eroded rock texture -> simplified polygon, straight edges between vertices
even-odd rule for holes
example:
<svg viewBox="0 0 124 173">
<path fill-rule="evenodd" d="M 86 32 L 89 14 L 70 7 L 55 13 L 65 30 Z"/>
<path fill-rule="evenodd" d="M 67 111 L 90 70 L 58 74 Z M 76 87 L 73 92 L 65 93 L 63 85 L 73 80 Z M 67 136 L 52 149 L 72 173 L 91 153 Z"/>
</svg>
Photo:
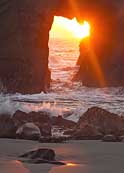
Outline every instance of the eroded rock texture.
<svg viewBox="0 0 124 173">
<path fill-rule="evenodd" d="M 2 0 L 0 3 L 0 78 L 2 82 L 7 89 L 8 92 L 34 93 L 42 91 L 40 90 L 45 90 L 49 86 L 50 80 L 50 73 L 48 69 L 48 57 L 49 49 L 48 47 L 49 33 L 53 20 L 52 6 L 49 10 L 48 2 L 39 0 L 35 1 L 23 0 L 19 1 L 11 0 L 12 1 L 6 0 Z"/>
<path fill-rule="evenodd" d="M 15 0 L 1 0 L 0 3 L 0 79 L 2 83 L 7 89 L 8 92 L 35 93 L 39 92 L 44 91 L 49 87 L 50 83 L 50 72 L 48 68 L 48 63 L 49 47 L 48 49 L 49 32 L 51 28 L 53 22 L 53 18 L 55 15 L 67 17 L 71 18 L 76 17 L 80 20 L 86 19 L 90 21 L 92 28 L 92 36 L 90 41 L 92 50 L 90 57 L 94 63 L 94 56 L 97 60 L 92 68 L 91 61 L 88 57 L 84 58 L 85 50 L 82 45 L 82 42 L 80 50 L 81 51 L 80 58 L 81 59 L 80 68 L 78 75 L 84 84 L 88 86 L 115 85 L 123 85 L 123 77 L 122 73 L 124 72 L 123 67 L 124 63 L 123 56 L 123 38 L 121 33 L 123 32 L 123 9 L 122 0 L 117 1 L 115 0 L 100 0 L 102 1 L 94 0 L 95 1 L 90 0 L 86 1 L 80 0 L 75 1 L 65 0 L 62 1 L 58 0 L 53 0 L 52 2 L 49 0 L 23 0 L 19 1 Z M 95 72 L 94 71 L 98 65 L 98 63 L 103 74 L 101 74 L 99 71 Z M 100 82 L 105 78 L 106 83 Z"/>
<path fill-rule="evenodd" d="M 80 56 L 78 62 L 77 62 L 80 66 L 80 68 L 76 78 L 81 80 L 83 85 L 90 87 L 94 87 L 117 86 L 123 86 L 124 84 L 124 78 L 122 74 L 124 73 L 124 48 L 124 40 L 122 36 L 124 27 L 123 16 L 122 8 L 124 7 L 122 1 L 99 1 L 96 5 L 93 0 L 92 3 L 87 8 L 87 10 L 91 9 L 87 14 L 86 13 L 84 9 L 84 17 L 86 14 L 86 18 L 88 19 L 91 25 L 91 34 L 90 38 L 86 39 L 83 39 L 80 44 Z"/>
</svg>

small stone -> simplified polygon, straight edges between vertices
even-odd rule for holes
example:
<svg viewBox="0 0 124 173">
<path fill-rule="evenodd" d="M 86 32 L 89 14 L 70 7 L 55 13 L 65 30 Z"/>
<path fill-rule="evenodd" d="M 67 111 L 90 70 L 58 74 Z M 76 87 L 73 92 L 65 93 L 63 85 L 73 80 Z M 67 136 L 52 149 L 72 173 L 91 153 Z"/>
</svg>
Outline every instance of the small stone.
<svg viewBox="0 0 124 173">
<path fill-rule="evenodd" d="M 41 135 L 40 130 L 35 124 L 31 123 L 25 123 L 25 124 L 18 128 L 16 132 L 17 137 L 20 138 L 30 140 L 28 139 L 33 140 L 38 140 L 39 139 Z"/>
</svg>

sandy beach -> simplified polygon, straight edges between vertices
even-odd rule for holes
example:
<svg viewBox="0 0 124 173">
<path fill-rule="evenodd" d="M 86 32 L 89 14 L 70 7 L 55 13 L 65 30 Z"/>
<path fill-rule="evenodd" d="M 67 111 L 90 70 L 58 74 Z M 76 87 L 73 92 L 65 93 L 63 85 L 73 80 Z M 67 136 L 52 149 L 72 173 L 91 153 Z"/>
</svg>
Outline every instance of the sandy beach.
<svg viewBox="0 0 124 173">
<path fill-rule="evenodd" d="M 0 139 L 0 173 L 55 173 L 123 173 L 124 171 L 124 153 L 123 146 L 124 148 L 124 143 L 106 143 L 99 141 L 71 141 L 67 143 L 61 144 L 41 144 L 36 141 L 17 140 L 7 139 Z M 20 161 L 19 160 L 18 155 L 23 153 L 31 149 L 35 149 L 39 147 L 47 148 L 51 148 L 55 150 L 56 154 L 56 159 L 64 162 L 67 163 L 66 166 L 59 166 L 48 164 L 26 164 Z"/>
</svg>

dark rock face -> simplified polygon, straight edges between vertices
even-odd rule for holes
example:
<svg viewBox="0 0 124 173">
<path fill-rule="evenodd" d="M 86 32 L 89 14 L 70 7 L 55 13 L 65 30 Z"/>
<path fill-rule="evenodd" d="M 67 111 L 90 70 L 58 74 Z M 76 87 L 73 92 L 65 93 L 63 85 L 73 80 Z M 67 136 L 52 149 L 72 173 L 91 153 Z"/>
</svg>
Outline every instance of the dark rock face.
<svg viewBox="0 0 124 173">
<path fill-rule="evenodd" d="M 75 127 L 76 123 L 72 121 L 64 119 L 62 116 L 57 116 L 59 117 L 53 117 L 51 118 L 52 124 L 52 125 L 57 126 L 64 129 L 70 128 L 70 129 Z"/>
<path fill-rule="evenodd" d="M 14 122 L 12 118 L 11 119 L 10 115 L 0 115 L 0 138 L 15 138 L 16 134 L 16 131 L 17 127 L 16 127 Z"/>
<path fill-rule="evenodd" d="M 121 9 L 124 7 L 124 4 L 122 4 L 121 5 L 122 1 L 117 2 L 113 1 L 101 1 L 96 5 L 93 0 L 94 6 L 91 2 L 89 9 L 91 8 L 91 12 L 88 13 L 88 18 L 89 22 L 91 25 L 91 35 L 89 39 L 83 39 L 80 44 L 80 56 L 77 63 L 81 66 L 80 67 L 78 72 L 75 78 L 82 81 L 82 84 L 89 87 L 95 87 L 116 86 L 123 86 L 124 84 L 124 78 L 122 74 L 124 73 L 124 59 L 123 61 L 124 53 L 123 49 L 124 50 L 123 46 L 124 44 L 124 40 L 121 35 L 122 35 L 122 30 L 124 29 L 124 25 L 123 14 L 120 14 Z M 120 3 L 121 4 L 119 7 L 118 3 Z"/>
<path fill-rule="evenodd" d="M 88 1 L 78 0 L 72 5 L 70 1 L 64 0 L 61 2 L 58 0 L 53 0 L 52 2 L 49 0 L 41 0 L 33 1 L 25 0 L 17 1 L 1 0 L 0 3 L 0 69 L 0 80 L 2 84 L 7 90 L 7 92 L 36 93 L 47 90 L 50 85 L 50 72 L 48 68 L 48 60 L 49 50 L 48 46 L 49 34 L 53 21 L 53 17 L 56 15 L 61 16 L 72 18 L 72 17 L 76 17 L 80 20 L 85 19 L 90 21 L 92 29 L 92 36 L 90 40 L 91 46 L 91 52 L 84 58 L 85 50 L 82 45 L 84 43 L 81 43 L 80 56 L 80 62 L 82 62 L 83 57 L 85 60 L 83 63 L 80 63 L 80 68 L 78 75 L 84 85 L 89 86 L 102 86 L 107 85 L 112 86 L 119 85 L 123 85 L 124 62 L 123 58 L 124 52 L 123 46 L 124 40 L 122 36 L 123 32 L 124 25 L 123 18 L 123 10 L 124 5 L 122 0 L 118 1 L 115 0 L 111 1 L 106 0 L 96 1 Z M 96 61 L 93 61 L 95 57 Z M 97 69 L 99 71 L 94 71 Z M 95 64 L 91 63 L 95 62 Z M 101 69 L 101 73 L 99 69 Z"/>
<path fill-rule="evenodd" d="M 74 139 L 81 140 L 93 140 L 91 139 L 95 140 L 100 139 L 102 136 L 102 134 L 98 131 L 96 127 L 90 124 L 84 124 L 82 128 L 81 126 L 81 128 L 76 130 L 73 134 L 72 136 Z"/>
<path fill-rule="evenodd" d="M 115 114 L 109 112 L 103 109 L 97 107 L 93 107 L 93 108 L 88 109 L 88 111 L 83 114 L 78 123 L 77 128 L 77 129 L 79 128 L 80 130 L 84 128 L 85 124 L 87 124 L 97 129 L 98 131 L 99 132 L 104 135 L 105 134 L 114 134 L 118 136 L 118 135 L 122 135 L 121 132 L 123 130 L 124 126 L 124 119 L 121 117 Z"/>
<path fill-rule="evenodd" d="M 0 78 L 3 84 L 7 89 L 8 92 L 34 93 L 38 93 L 38 92 L 46 90 L 49 85 L 50 81 L 50 72 L 48 68 L 48 59 L 49 47 L 48 49 L 49 31 L 53 21 L 52 6 L 50 10 L 47 6 L 48 6 L 48 2 L 40 1 L 42 0 L 34 1 L 22 0 L 17 2 L 17 1 L 2 0 L 0 3 L 0 27 L 1 25 L 0 34 Z"/>
</svg>

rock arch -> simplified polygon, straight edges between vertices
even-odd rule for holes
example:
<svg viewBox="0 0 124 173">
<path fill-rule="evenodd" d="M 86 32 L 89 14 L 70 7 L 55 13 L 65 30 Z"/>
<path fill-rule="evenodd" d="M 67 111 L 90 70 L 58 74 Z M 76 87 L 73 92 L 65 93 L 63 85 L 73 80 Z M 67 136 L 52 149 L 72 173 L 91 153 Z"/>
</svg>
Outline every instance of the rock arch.
<svg viewBox="0 0 124 173">
<path fill-rule="evenodd" d="M 62 16 L 72 18 L 76 16 L 79 21 L 84 18 L 89 20 L 95 28 L 93 32 L 92 43 L 96 54 L 98 54 L 100 58 L 101 66 L 107 66 L 103 72 L 111 73 L 110 78 L 110 85 L 114 85 L 113 81 L 117 81 L 118 85 L 123 85 L 124 77 L 120 77 L 120 72 L 122 75 L 124 62 L 123 57 L 124 52 L 123 51 L 123 39 L 121 36 L 121 32 L 123 32 L 123 13 L 119 13 L 121 8 L 123 7 L 123 1 L 109 0 L 100 0 L 102 1 L 94 0 L 95 1 L 90 0 L 86 1 L 80 0 L 62 0 L 64 1 L 56 0 L 37 0 L 38 1 L 30 0 L 23 0 L 19 1 L 15 0 L 1 0 L 0 3 L 0 78 L 2 82 L 6 87 L 8 92 L 35 93 L 42 91 L 49 87 L 50 79 L 50 72 L 48 68 L 48 60 L 49 50 L 48 46 L 49 34 L 53 21 L 53 16 Z M 93 73 L 89 65 L 88 77 L 86 71 L 80 69 L 79 75 L 81 80 L 87 85 L 94 83 L 97 79 L 93 77 L 92 79 L 89 73 Z M 108 58 L 109 56 L 109 62 L 103 58 L 104 51 Z M 106 33 L 107 37 L 101 37 L 101 33 Z M 113 71 L 113 62 L 114 64 L 114 69 L 118 68 L 117 73 Z M 83 57 L 83 52 L 80 48 L 81 52 L 80 58 Z M 118 53 L 118 51 L 115 53 L 115 50 L 120 50 L 119 51 L 119 55 L 114 55 Z M 95 82 L 95 86 L 99 86 L 99 83 Z M 83 64 L 80 64 L 82 69 Z M 105 50 L 104 45 L 106 48 Z"/>
</svg>

